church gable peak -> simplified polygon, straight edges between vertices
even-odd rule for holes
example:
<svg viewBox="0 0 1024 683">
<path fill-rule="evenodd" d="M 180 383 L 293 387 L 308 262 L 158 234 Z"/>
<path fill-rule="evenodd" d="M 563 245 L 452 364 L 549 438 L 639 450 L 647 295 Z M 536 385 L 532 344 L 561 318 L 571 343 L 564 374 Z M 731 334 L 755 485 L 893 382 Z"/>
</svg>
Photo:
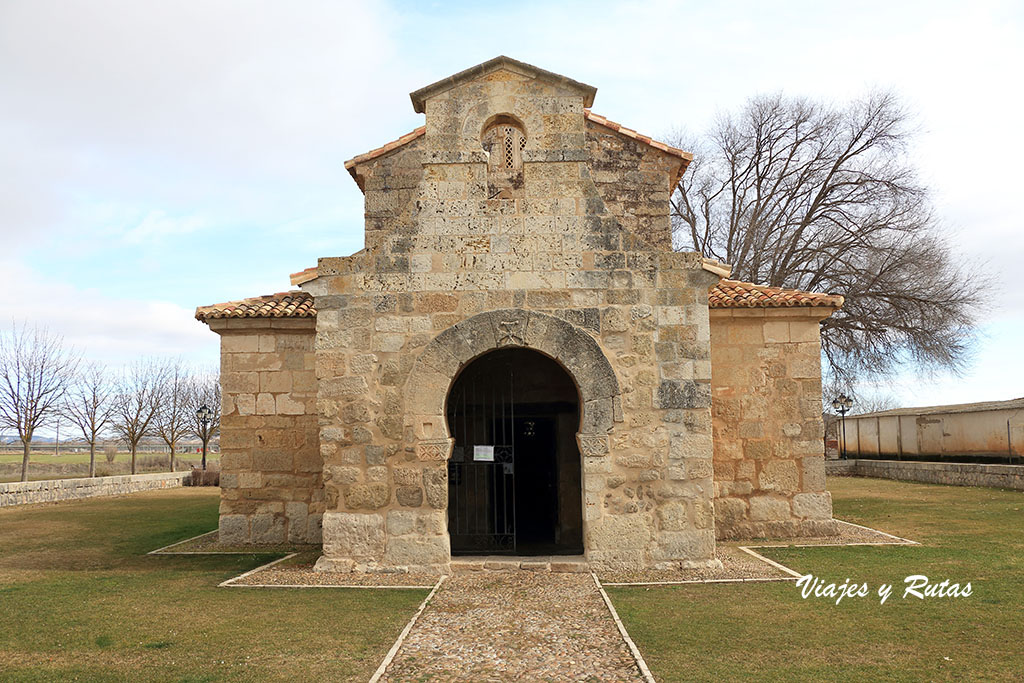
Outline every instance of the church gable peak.
<svg viewBox="0 0 1024 683">
<path fill-rule="evenodd" d="M 499 56 L 448 77 L 410 93 L 410 97 L 415 111 L 419 113 L 425 113 L 425 101 L 460 85 L 479 80 L 506 80 L 518 77 L 535 79 L 548 82 L 580 93 L 583 98 L 585 107 L 592 106 L 596 92 L 596 88 L 569 78 L 505 56 Z"/>
</svg>

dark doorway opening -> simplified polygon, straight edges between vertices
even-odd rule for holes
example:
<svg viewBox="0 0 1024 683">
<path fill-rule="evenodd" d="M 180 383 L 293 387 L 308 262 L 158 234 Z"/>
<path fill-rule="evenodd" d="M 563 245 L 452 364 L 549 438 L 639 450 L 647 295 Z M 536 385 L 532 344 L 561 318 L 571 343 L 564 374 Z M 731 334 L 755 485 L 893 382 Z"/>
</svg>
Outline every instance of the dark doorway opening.
<svg viewBox="0 0 1024 683">
<path fill-rule="evenodd" d="M 447 399 L 447 421 L 454 445 L 449 465 L 449 530 L 453 554 L 506 554 L 529 555 L 582 554 L 582 484 L 580 458 L 575 436 L 579 425 L 579 394 L 570 376 L 557 362 L 539 352 L 519 348 L 495 350 L 474 360 L 458 375 Z"/>
</svg>

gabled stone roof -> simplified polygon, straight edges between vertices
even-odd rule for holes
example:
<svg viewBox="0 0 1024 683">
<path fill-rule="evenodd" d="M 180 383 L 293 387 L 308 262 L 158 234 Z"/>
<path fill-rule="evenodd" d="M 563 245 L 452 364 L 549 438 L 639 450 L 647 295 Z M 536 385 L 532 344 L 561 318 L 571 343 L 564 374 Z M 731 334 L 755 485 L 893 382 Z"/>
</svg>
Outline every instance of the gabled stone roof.
<svg viewBox="0 0 1024 683">
<path fill-rule="evenodd" d="M 503 69 L 541 80 L 557 84 L 579 92 L 584 96 L 584 106 L 588 107 L 592 105 L 596 92 L 596 88 L 561 75 L 502 55 L 448 77 L 410 93 L 414 109 L 418 113 L 424 113 L 424 101 L 463 83 L 481 78 L 496 71 Z"/>
<path fill-rule="evenodd" d="M 709 291 L 709 307 L 713 309 L 734 308 L 758 308 L 823 307 L 840 308 L 844 302 L 843 296 L 769 287 L 732 280 L 723 279 Z M 212 319 L 233 318 L 289 318 L 316 317 L 312 295 L 302 290 L 291 291 L 200 307 L 196 311 L 195 319 L 205 322 Z M 301 273 L 312 271 L 315 276 L 315 269 L 311 268 Z"/>
<path fill-rule="evenodd" d="M 800 290 L 771 287 L 727 279 L 723 279 L 709 291 L 709 308 L 775 308 L 798 307 L 825 307 L 840 308 L 845 300 L 841 295 L 808 292 Z"/>
</svg>

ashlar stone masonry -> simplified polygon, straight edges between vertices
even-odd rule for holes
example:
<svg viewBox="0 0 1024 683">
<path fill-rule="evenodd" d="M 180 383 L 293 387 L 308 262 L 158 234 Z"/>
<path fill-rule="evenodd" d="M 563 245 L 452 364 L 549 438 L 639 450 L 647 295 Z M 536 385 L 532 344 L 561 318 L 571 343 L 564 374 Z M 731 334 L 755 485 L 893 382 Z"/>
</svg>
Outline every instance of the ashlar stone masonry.
<svg viewBox="0 0 1024 683">
<path fill-rule="evenodd" d="M 426 116 L 424 127 L 345 164 L 365 196 L 365 248 L 349 257 L 325 258 L 291 278 L 300 290 L 197 309 L 197 316 L 222 335 L 224 407 L 221 535 L 232 542 L 323 541 L 320 570 L 447 572 L 452 555 L 453 493 L 466 484 L 450 480 L 464 451 L 450 425 L 458 406 L 448 405 L 454 381 L 469 367 L 499 350 L 522 349 L 555 360 L 577 388 L 573 430 L 556 448 L 577 464 L 583 555 L 597 568 L 679 567 L 715 564 L 715 539 L 767 534 L 795 535 L 826 532 L 832 518 L 822 455 L 818 322 L 841 305 L 842 297 L 780 290 L 727 280 L 728 266 L 671 248 L 669 197 L 692 156 L 591 113 L 595 88 L 508 58 L 499 57 L 412 93 L 413 108 Z M 517 474 L 517 497 L 546 485 Z"/>
</svg>

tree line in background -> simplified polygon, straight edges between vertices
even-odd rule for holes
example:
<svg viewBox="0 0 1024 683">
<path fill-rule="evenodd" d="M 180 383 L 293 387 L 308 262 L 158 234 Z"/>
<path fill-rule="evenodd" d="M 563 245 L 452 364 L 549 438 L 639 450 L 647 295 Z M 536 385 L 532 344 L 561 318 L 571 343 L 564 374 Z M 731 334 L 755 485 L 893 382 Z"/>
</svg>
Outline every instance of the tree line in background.
<svg viewBox="0 0 1024 683">
<path fill-rule="evenodd" d="M 733 278 L 771 286 L 842 294 L 847 299 L 843 309 L 823 321 L 821 332 L 828 390 L 855 394 L 859 382 L 892 374 L 908 363 L 919 370 L 961 371 L 969 357 L 978 313 L 990 283 L 977 268 L 953 252 L 933 208 L 930 189 L 920 180 L 910 155 L 915 131 L 910 115 L 891 92 L 875 92 L 843 106 L 780 95 L 752 97 L 739 112 L 722 114 L 703 138 L 677 137 L 676 144 L 695 154 L 671 201 L 676 245 L 731 264 Z"/>
<path fill-rule="evenodd" d="M 21 481 L 27 481 L 31 443 L 36 433 L 63 418 L 72 423 L 90 449 L 89 476 L 95 476 L 96 446 L 107 436 L 114 436 L 128 446 L 131 456 L 131 473 L 136 474 L 136 452 L 141 441 L 148 437 L 159 437 L 170 449 L 170 468 L 174 471 L 174 457 L 180 442 L 191 435 L 201 440 L 203 453 L 202 468 L 206 470 L 206 455 L 209 442 L 218 433 L 220 416 L 220 382 L 216 373 L 193 371 L 179 359 L 140 359 L 122 371 L 114 371 L 100 364 L 86 361 L 75 350 L 65 346 L 63 339 L 41 327 L 16 324 L 0 335 L 0 427 L 15 431 L 23 446 Z"/>
</svg>

